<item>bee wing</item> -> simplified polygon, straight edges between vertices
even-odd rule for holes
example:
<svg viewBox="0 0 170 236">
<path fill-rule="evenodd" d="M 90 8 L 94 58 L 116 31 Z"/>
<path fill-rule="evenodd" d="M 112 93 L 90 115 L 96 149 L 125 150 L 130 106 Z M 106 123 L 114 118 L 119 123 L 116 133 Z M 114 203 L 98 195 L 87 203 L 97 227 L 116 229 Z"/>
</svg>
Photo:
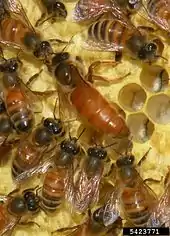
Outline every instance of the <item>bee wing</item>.
<svg viewBox="0 0 170 236">
<path fill-rule="evenodd" d="M 74 169 L 72 164 L 71 164 L 67 166 L 67 172 L 64 182 L 65 198 L 69 203 L 72 203 L 74 198 L 74 183 L 73 179 L 74 175 Z"/>
<path fill-rule="evenodd" d="M 30 105 L 33 112 L 40 113 L 43 111 L 43 107 L 42 100 L 27 87 L 22 81 L 23 80 L 20 80 L 21 86 L 21 92 L 22 90 L 24 94 Z"/>
<path fill-rule="evenodd" d="M 60 117 L 62 121 L 77 120 L 77 117 L 76 112 L 71 104 L 69 100 L 69 93 L 65 92 L 59 84 L 57 88 L 58 92 L 59 106 L 59 117 Z"/>
<path fill-rule="evenodd" d="M 54 156 L 52 156 L 40 162 L 40 164 L 34 167 L 29 169 L 30 170 L 25 171 L 16 177 L 14 181 L 17 183 L 19 183 L 34 176 L 38 174 L 42 174 L 47 172 L 49 169 L 50 168 L 54 168 L 55 166 L 55 164 L 53 160 L 54 160 Z M 49 156 L 49 153 L 48 154 Z"/>
<path fill-rule="evenodd" d="M 170 227 L 170 194 L 170 186 L 167 186 L 164 193 L 157 204 L 156 205 L 147 223 L 147 226 L 150 227 L 161 227 L 164 223 L 166 224 L 167 222 L 168 226 L 165 227 Z"/>
<path fill-rule="evenodd" d="M 99 195 L 99 186 L 103 171 L 103 166 L 99 167 L 98 170 L 91 174 L 89 173 L 88 172 L 87 162 L 90 161 L 87 159 L 84 164 L 85 165 L 80 172 L 78 176 L 77 180 L 75 184 L 75 196 L 73 204 L 76 209 L 78 209 L 78 211 L 83 212 L 92 204 L 96 203 L 98 201 Z"/>
<path fill-rule="evenodd" d="M 151 20 L 152 21 L 157 25 L 168 32 L 170 32 L 170 24 L 168 18 L 169 20 L 170 14 L 170 1 L 168 0 L 162 0 L 161 2 L 161 7 L 157 2 L 156 1 L 154 6 L 153 1 L 144 0 L 144 2 L 146 6 L 145 5 L 145 10 L 150 18 Z M 165 13 L 169 15 L 169 17 L 165 16 L 167 17 L 161 17 L 160 13 L 159 15 L 160 9 L 158 8 L 164 7 L 162 8 L 166 9 L 167 9 L 167 13 Z"/>
<path fill-rule="evenodd" d="M 32 31 L 36 32 L 35 31 L 26 14 L 20 1 L 18 0 L 7 0 L 5 1 L 6 7 L 9 11 L 9 12 L 13 13 L 16 17 L 21 19 L 23 23 L 24 22 Z"/>
<path fill-rule="evenodd" d="M 100 16 L 104 14 L 109 12 L 113 14 L 113 17 L 124 20 L 126 17 L 125 11 L 119 7 L 119 6 L 115 0 L 96 0 L 92 1 L 88 0 L 79 0 L 75 7 L 73 14 L 73 19 L 77 22 L 91 20 L 91 21 Z"/>
<path fill-rule="evenodd" d="M 112 224 L 117 220 L 120 215 L 120 209 L 119 211 L 120 205 L 120 191 L 118 187 L 116 187 L 114 191 L 110 196 L 110 197 L 104 206 L 103 219 L 103 224 L 106 226 L 108 226 Z"/>
</svg>

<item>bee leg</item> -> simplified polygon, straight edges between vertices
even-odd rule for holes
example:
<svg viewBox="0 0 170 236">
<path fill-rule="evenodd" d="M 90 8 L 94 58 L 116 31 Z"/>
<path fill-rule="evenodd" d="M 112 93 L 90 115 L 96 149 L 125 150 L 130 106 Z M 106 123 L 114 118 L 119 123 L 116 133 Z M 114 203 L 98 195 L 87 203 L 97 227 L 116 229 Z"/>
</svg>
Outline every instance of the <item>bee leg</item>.
<svg viewBox="0 0 170 236">
<path fill-rule="evenodd" d="M 67 44 L 68 42 L 69 41 L 64 41 L 60 39 L 49 39 L 48 41 L 53 43 L 54 42 L 61 44 Z"/>
<path fill-rule="evenodd" d="M 10 192 L 7 196 L 9 197 L 14 195 L 14 194 L 19 192 L 20 191 L 20 187 L 18 188 L 17 188 Z"/>
<path fill-rule="evenodd" d="M 19 222 L 18 225 L 25 226 L 26 225 L 30 225 L 28 226 L 36 225 L 39 229 L 40 227 L 41 226 L 37 223 L 33 221 L 28 221 L 30 222 Z"/>
<path fill-rule="evenodd" d="M 139 26 L 136 28 L 140 31 L 152 33 L 156 31 L 153 27 L 145 26 Z"/>
<path fill-rule="evenodd" d="M 162 182 L 163 177 L 161 177 L 161 180 L 157 180 L 152 178 L 148 178 L 144 180 L 144 183 L 149 182 L 158 183 Z"/>
<path fill-rule="evenodd" d="M 75 225 L 77 226 L 69 227 L 61 228 L 50 233 L 53 234 L 58 232 L 62 232 L 60 233 L 67 231 L 71 231 L 75 232 L 81 225 Z"/>
<path fill-rule="evenodd" d="M 35 81 L 40 75 L 42 73 L 43 69 L 42 69 L 37 73 L 36 73 L 32 76 L 30 77 L 28 81 L 27 81 L 25 85 L 28 87 L 29 87 L 31 83 Z"/>
<path fill-rule="evenodd" d="M 122 58 L 122 56 L 123 56 L 121 51 L 117 51 L 116 53 L 115 51 L 115 60 L 116 62 L 120 62 Z"/>
<path fill-rule="evenodd" d="M 42 13 L 41 17 L 36 21 L 35 26 L 36 27 L 40 26 L 41 25 L 45 22 L 44 20 L 46 16 L 46 13 Z"/>
<path fill-rule="evenodd" d="M 123 79 L 130 75 L 130 72 L 126 74 L 123 76 L 116 78 L 113 79 L 98 75 L 96 75 L 93 73 L 96 67 L 97 67 L 104 64 L 107 65 L 113 65 L 111 66 L 116 67 L 119 63 L 120 62 L 116 62 L 112 60 L 104 60 L 102 61 L 96 61 L 92 63 L 89 67 L 88 72 L 86 77 L 89 82 L 93 83 L 95 80 L 102 81 L 109 83 L 113 83 L 113 84 L 121 82 Z"/>
<path fill-rule="evenodd" d="M 138 164 L 136 165 L 140 167 L 142 163 L 146 160 L 147 156 L 151 149 L 150 147 L 149 149 L 144 155 L 138 163 Z"/>
<path fill-rule="evenodd" d="M 30 87 L 31 83 L 37 79 L 42 72 L 43 71 L 41 68 L 40 72 L 37 73 L 30 77 L 28 81 L 26 82 L 25 86 L 28 87 L 29 90 L 36 95 L 45 97 L 45 96 L 49 97 L 47 96 L 52 96 L 52 95 L 57 93 L 57 90 L 53 90 L 43 91 L 43 92 L 31 90 Z"/>
</svg>

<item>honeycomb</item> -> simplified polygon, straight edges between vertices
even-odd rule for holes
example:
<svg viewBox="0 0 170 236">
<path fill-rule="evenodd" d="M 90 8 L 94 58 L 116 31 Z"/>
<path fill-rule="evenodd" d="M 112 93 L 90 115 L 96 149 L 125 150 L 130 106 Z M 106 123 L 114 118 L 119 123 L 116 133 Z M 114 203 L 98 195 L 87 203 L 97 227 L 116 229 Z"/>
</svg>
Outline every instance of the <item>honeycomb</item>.
<svg viewBox="0 0 170 236">
<path fill-rule="evenodd" d="M 151 146 L 152 148 L 147 157 L 147 160 L 141 165 L 140 172 L 142 178 L 153 178 L 159 180 L 167 173 L 170 162 L 170 114 L 170 89 L 169 84 L 170 62 L 165 60 L 159 59 L 155 64 L 148 66 L 136 60 L 132 60 L 125 54 L 122 61 L 116 68 L 102 66 L 97 72 L 110 78 L 117 78 L 131 72 L 129 76 L 119 83 L 115 84 L 106 84 L 95 83 L 96 88 L 110 101 L 116 102 L 125 111 L 127 123 L 133 136 L 133 149 L 132 151 L 136 158 L 136 164 Z M 73 55 L 77 55 L 81 57 L 85 63 L 85 68 L 87 72 L 88 67 L 93 61 L 103 59 L 113 59 L 113 53 L 87 51 L 81 47 L 83 40 L 82 32 L 86 31 L 86 25 L 82 25 L 72 22 L 71 15 L 76 2 L 66 2 L 66 6 L 69 14 L 66 20 L 57 22 L 52 25 L 47 21 L 38 29 L 42 34 L 44 39 L 58 38 L 68 41 L 73 37 L 74 43 L 70 43 L 66 49 Z M 59 228 L 72 226 L 79 224 L 83 219 L 79 216 L 72 217 L 64 205 L 52 216 L 46 216 L 45 212 L 41 212 L 33 220 L 40 225 L 40 228 L 33 226 L 17 226 L 12 235 L 19 236 L 37 235 L 46 236 L 51 235 L 51 232 Z M 38 79 L 33 83 L 32 88 L 38 91 L 43 91 L 55 89 L 56 85 L 54 80 L 48 73 L 46 67 L 32 57 L 21 53 L 20 56 L 23 62 L 23 66 L 20 72 L 21 78 L 25 82 L 34 74 L 43 69 Z M 0 168 L 0 177 L 1 181 L 0 188 L 0 193 L 7 194 L 16 188 L 11 178 L 11 159 L 8 164 Z M 42 13 L 34 0 L 22 0 L 22 3 L 33 26 Z M 55 95 L 48 99 L 44 99 L 42 116 L 47 117 L 53 117 L 53 108 L 55 100 Z M 160 36 L 164 44 L 163 56 L 168 59 L 170 56 L 170 51 L 167 43 L 162 31 L 155 32 Z M 152 26 L 148 21 L 139 15 L 135 15 L 132 19 L 135 25 L 145 25 Z M 148 183 L 158 196 L 163 192 L 163 182 L 158 183 Z M 31 187 L 42 184 L 39 178 L 36 178 L 22 186 L 24 188 Z M 5 55 L 8 57 L 14 56 L 16 52 L 5 48 Z M 54 50 L 58 51 L 62 50 L 63 46 L 54 44 Z M 41 117 L 37 116 L 37 123 Z M 161 81 L 160 76 L 163 78 Z"/>
</svg>

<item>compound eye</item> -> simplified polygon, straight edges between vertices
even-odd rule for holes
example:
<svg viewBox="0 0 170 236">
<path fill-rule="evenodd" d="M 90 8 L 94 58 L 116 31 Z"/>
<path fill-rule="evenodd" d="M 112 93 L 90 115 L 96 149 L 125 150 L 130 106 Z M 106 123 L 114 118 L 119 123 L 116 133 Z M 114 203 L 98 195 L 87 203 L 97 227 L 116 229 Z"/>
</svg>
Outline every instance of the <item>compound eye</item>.
<svg viewBox="0 0 170 236">
<path fill-rule="evenodd" d="M 140 6 L 140 1 L 138 0 L 129 0 L 128 3 L 129 8 L 132 10 L 133 10 Z"/>
<path fill-rule="evenodd" d="M 42 41 L 44 42 L 41 42 L 41 48 L 44 48 L 51 47 L 50 43 L 46 41 Z"/>
<path fill-rule="evenodd" d="M 149 43 L 146 48 L 147 51 L 149 52 L 156 51 L 157 47 L 154 43 Z"/>
</svg>

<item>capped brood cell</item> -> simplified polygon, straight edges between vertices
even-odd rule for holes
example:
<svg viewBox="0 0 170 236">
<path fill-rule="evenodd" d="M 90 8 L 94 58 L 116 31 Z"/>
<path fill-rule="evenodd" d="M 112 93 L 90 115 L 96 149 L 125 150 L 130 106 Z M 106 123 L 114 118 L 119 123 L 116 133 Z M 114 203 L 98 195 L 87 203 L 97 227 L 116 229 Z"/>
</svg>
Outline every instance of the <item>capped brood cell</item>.
<svg viewBox="0 0 170 236">
<path fill-rule="evenodd" d="M 162 66 L 154 65 L 145 65 L 142 70 L 140 76 L 140 80 L 143 87 L 147 90 L 151 92 L 157 93 L 158 92 L 164 91 L 168 86 L 169 82 L 169 77 L 168 73 Z"/>
<path fill-rule="evenodd" d="M 145 103 L 147 97 L 146 93 L 143 88 L 139 85 L 135 83 L 130 83 L 122 88 L 119 93 L 118 98 L 119 102 L 124 109 L 131 112 L 138 111 L 142 109 Z"/>
<path fill-rule="evenodd" d="M 161 94 L 153 96 L 148 100 L 146 107 L 146 111 L 148 115 L 155 123 L 162 124 L 166 124 L 170 123 L 170 97 L 164 94 Z"/>
<path fill-rule="evenodd" d="M 133 136 L 133 141 L 141 143 L 143 143 L 149 140 L 151 137 L 154 131 L 154 125 L 148 118 L 144 113 L 135 113 L 137 114 L 132 114 L 128 116 L 127 122 L 127 126 L 128 126 L 132 136 Z"/>
</svg>

